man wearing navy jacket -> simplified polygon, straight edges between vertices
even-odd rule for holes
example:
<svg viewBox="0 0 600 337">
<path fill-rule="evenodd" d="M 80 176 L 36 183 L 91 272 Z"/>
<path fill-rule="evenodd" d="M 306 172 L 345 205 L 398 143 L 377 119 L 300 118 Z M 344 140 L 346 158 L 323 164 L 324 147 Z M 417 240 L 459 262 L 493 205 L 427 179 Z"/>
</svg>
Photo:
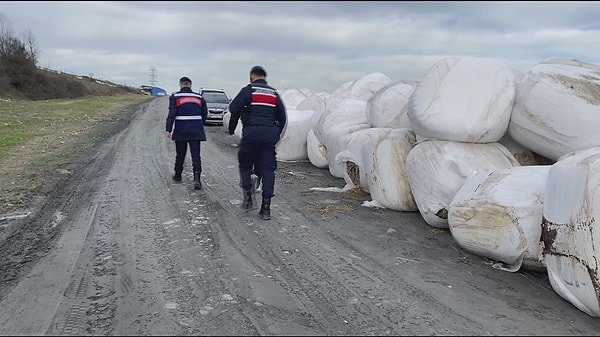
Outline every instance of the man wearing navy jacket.
<svg viewBox="0 0 600 337">
<path fill-rule="evenodd" d="M 204 129 L 204 124 L 206 120 L 208 112 L 205 99 L 199 93 L 193 92 L 191 88 L 193 82 L 187 77 L 182 77 L 179 82 L 180 90 L 172 94 L 169 99 L 168 115 L 166 119 L 166 136 L 175 142 L 176 152 L 173 181 L 178 182 L 182 182 L 182 174 L 184 162 L 189 146 L 191 156 L 194 179 L 194 189 L 197 190 L 201 189 L 201 184 L 200 177 L 202 169 L 201 163 L 200 148 L 201 141 L 206 141 L 206 135 Z"/>
<path fill-rule="evenodd" d="M 240 179 L 244 199 L 242 205 L 243 209 L 250 210 L 255 208 L 253 197 L 257 185 L 252 176 L 254 169 L 262 181 L 262 201 L 259 215 L 266 220 L 271 219 L 271 199 L 274 195 L 275 171 L 277 167 L 276 158 L 276 146 L 287 123 L 286 109 L 277 91 L 266 83 L 266 71 L 261 66 L 254 66 L 250 72 L 250 83 L 239 92 L 229 105 L 231 115 L 228 127 L 228 134 L 233 135 L 239 120 L 242 120 L 242 135 L 238 150 L 238 159 Z"/>
</svg>

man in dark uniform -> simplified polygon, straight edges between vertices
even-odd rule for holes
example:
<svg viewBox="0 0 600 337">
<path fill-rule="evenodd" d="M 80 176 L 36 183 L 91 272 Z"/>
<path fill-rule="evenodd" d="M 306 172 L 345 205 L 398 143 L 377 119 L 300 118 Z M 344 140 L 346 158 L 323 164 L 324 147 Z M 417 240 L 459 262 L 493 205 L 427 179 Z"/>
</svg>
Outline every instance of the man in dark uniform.
<svg viewBox="0 0 600 337">
<path fill-rule="evenodd" d="M 200 177 L 202 169 L 201 163 L 200 148 L 201 141 L 206 141 L 204 126 L 208 113 L 206 101 L 199 93 L 193 92 L 191 88 L 192 82 L 188 77 L 182 77 L 179 82 L 180 90 L 172 94 L 169 99 L 168 115 L 166 119 L 166 136 L 175 142 L 176 152 L 173 181 L 178 182 L 182 182 L 182 174 L 184 161 L 187 153 L 188 145 L 190 150 L 194 179 L 194 189 L 198 190 L 201 189 L 201 184 Z"/>
<path fill-rule="evenodd" d="M 266 83 L 266 72 L 261 66 L 254 66 L 250 72 L 250 83 L 242 89 L 229 104 L 229 110 L 231 114 L 228 129 L 229 134 L 233 135 L 240 118 L 242 123 L 242 135 L 238 150 L 238 157 L 240 184 L 243 190 L 243 198 L 242 209 L 250 210 L 255 208 L 253 197 L 257 185 L 252 176 L 254 169 L 262 181 L 262 201 L 259 215 L 266 220 L 271 219 L 271 199 L 274 195 L 275 171 L 277 167 L 276 158 L 276 146 L 285 127 L 287 120 L 286 109 L 277 91 Z"/>
</svg>

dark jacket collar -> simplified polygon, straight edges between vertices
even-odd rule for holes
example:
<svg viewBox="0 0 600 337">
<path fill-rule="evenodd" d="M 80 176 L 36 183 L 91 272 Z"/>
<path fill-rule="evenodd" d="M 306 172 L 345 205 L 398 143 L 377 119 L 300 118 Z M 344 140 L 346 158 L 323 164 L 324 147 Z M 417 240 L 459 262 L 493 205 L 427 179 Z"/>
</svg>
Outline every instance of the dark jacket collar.
<svg viewBox="0 0 600 337">
<path fill-rule="evenodd" d="M 267 84 L 267 81 L 264 79 L 257 79 L 252 82 L 250 82 L 254 84 L 255 83 Z"/>
</svg>

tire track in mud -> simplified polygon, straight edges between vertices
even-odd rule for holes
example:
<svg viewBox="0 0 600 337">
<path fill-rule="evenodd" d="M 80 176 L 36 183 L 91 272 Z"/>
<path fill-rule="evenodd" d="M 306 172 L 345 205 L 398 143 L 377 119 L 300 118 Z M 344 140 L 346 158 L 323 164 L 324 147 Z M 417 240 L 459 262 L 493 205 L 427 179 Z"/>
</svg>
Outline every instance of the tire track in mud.
<svg viewBox="0 0 600 337">
<path fill-rule="evenodd" d="M 418 215 L 360 208 L 361 198 L 344 194 L 334 195 L 308 190 L 323 184 L 339 185 L 344 183 L 305 163 L 280 163 L 271 221 L 262 221 L 257 210 L 247 213 L 239 208 L 241 193 L 238 183 L 236 149 L 218 128 L 207 128 L 209 140 L 202 144 L 204 190 L 192 190 L 191 163 L 187 157 L 182 184 L 172 183 L 170 176 L 175 153 L 173 143 L 164 137 L 164 120 L 168 101 L 162 98 L 148 103 L 132 121 L 130 128 L 110 141 L 112 151 L 103 154 L 107 164 L 81 172 L 82 184 L 68 191 L 70 204 L 62 209 L 64 214 L 46 224 L 65 230 L 53 258 L 71 258 L 69 271 L 52 271 L 39 262 L 33 271 L 55 281 L 57 294 L 47 294 L 31 285 L 31 297 L 26 296 L 25 284 L 38 280 L 31 273 L 17 285 L 26 313 L 17 310 L 16 300 L 1 303 L 10 307 L 0 308 L 0 326 L 16 334 L 84 335 L 404 335 L 408 334 L 465 335 L 567 332 L 585 334 L 600 328 L 599 323 L 563 302 L 556 305 L 548 298 L 549 290 L 522 276 L 492 270 L 476 257 L 458 249 L 448 233 L 432 237 Z M 33 310 L 35 299 L 46 301 L 46 314 Z M 28 327 L 5 324 L 18 319 L 31 322 Z"/>
<path fill-rule="evenodd" d="M 15 231 L 15 235 L 6 240 L 11 243 L 3 245 L 2 253 L 12 249 L 35 252 L 37 259 L 17 261 L 12 272 L 16 271 L 19 275 L 18 283 L 2 282 L 3 297 L 0 312 L 0 325 L 7 334 L 32 334 L 36 335 L 43 334 L 47 329 L 58 304 L 57 300 L 62 292 L 68 289 L 67 275 L 80 256 L 83 238 L 88 235 L 97 210 L 94 199 L 102 184 L 95 178 L 106 174 L 114 157 L 114 150 L 120 140 L 120 134 L 116 134 L 108 141 L 87 151 L 90 156 L 85 161 L 87 165 L 93 166 L 94 170 L 77 170 L 63 183 L 58 186 L 50 195 L 42 208 L 27 224 Z M 70 312 L 71 317 L 79 317 L 81 312 L 75 309 Z M 51 229 L 54 234 L 49 238 L 45 229 Z M 65 326 L 66 330 L 78 330 L 75 326 Z"/>
<path fill-rule="evenodd" d="M 226 211 L 230 214 L 225 222 L 229 224 L 226 230 L 227 238 L 234 247 L 248 246 L 248 242 L 259 249 L 255 254 L 245 252 L 238 248 L 239 253 L 256 268 L 261 268 L 263 272 L 272 273 L 285 288 L 287 293 L 292 294 L 303 304 L 300 308 L 311 308 L 304 312 L 304 316 L 311 316 L 313 321 L 308 325 L 319 327 L 323 333 L 330 334 L 350 333 L 367 334 L 401 334 L 407 330 L 420 334 L 433 332 L 427 329 L 419 331 L 422 317 L 415 315 L 411 315 L 413 326 L 409 328 L 392 319 L 377 307 L 377 303 L 365 298 L 365 293 L 384 286 L 384 282 L 365 273 L 363 268 L 355 267 L 343 270 L 331 270 L 332 263 L 337 263 L 335 256 L 339 255 L 334 247 L 322 247 L 329 245 L 337 245 L 334 241 L 320 242 L 317 238 L 326 238 L 328 235 L 306 235 L 306 230 L 298 226 L 289 226 L 290 223 L 304 224 L 304 227 L 315 227 L 314 221 L 301 214 L 298 209 L 291 207 L 284 213 L 279 210 L 286 204 L 285 197 L 281 197 L 275 215 L 277 219 L 265 222 L 259 220 L 254 231 L 248 230 L 248 222 L 244 225 L 244 217 L 253 218 L 256 214 L 249 215 L 242 211 Z M 215 200 L 220 200 L 224 209 L 232 209 L 224 200 L 238 189 L 234 174 L 237 170 L 230 164 L 228 174 L 212 172 L 211 177 L 219 177 L 212 183 L 220 188 L 211 191 Z M 404 305 L 402 312 L 410 311 L 410 305 Z M 296 198 L 286 203 L 291 204 L 299 200 Z M 274 266 L 268 270 L 260 265 Z M 278 194 L 288 195 L 285 191 Z M 216 152 L 208 156 L 217 156 Z M 297 245 L 301 241 L 305 245 Z M 332 261 L 326 257 L 334 257 Z M 388 292 L 389 288 L 380 292 Z M 224 191 L 224 186 L 230 187 Z"/>
<path fill-rule="evenodd" d="M 237 182 L 234 141 L 214 132 L 208 137 L 219 148 L 207 156 L 223 161 L 223 167 L 208 173 L 214 188 L 212 198 L 219 201 L 228 214 L 223 236 L 235 250 L 256 268 L 267 272 L 303 305 L 297 306 L 308 308 L 312 322 L 306 325 L 326 334 L 354 333 L 359 334 L 464 334 L 469 335 L 513 333 L 518 330 L 528 334 L 555 333 L 557 329 L 571 333 L 583 333 L 588 330 L 577 325 L 582 323 L 588 327 L 599 326 L 596 320 L 572 308 L 540 283 L 544 278 L 520 276 L 530 274 L 526 272 L 511 274 L 495 270 L 484 264 L 485 260 L 459 248 L 449 233 L 432 233 L 417 213 L 406 213 L 364 208 L 359 210 L 362 200 L 344 195 L 330 195 L 307 190 L 325 183 L 343 186 L 344 181 L 327 175 L 329 171 L 316 169 L 307 163 L 279 163 L 272 221 L 260 221 L 256 214 L 246 214 L 235 207 L 242 197 Z M 318 216 L 318 209 L 329 204 L 347 206 L 332 214 Z M 570 313 L 566 324 L 552 324 L 564 320 L 565 310 Z M 235 203 L 227 199 L 232 195 L 239 196 Z M 526 294 L 529 302 L 524 306 Z"/>
<path fill-rule="evenodd" d="M 521 275 L 532 274 L 527 272 L 511 273 L 495 270 L 484 264 L 485 259 L 471 254 L 459 248 L 448 231 L 433 237 L 418 213 L 405 213 L 363 208 L 348 212 L 336 212 L 334 222 L 324 220 L 315 222 L 316 227 L 308 226 L 312 233 L 306 237 L 308 243 L 317 243 L 314 239 L 328 236 L 333 244 L 324 251 L 320 244 L 311 248 L 311 257 L 330 257 L 323 262 L 332 269 L 347 277 L 353 287 L 371 289 L 366 296 L 390 320 L 402 325 L 402 333 L 419 334 L 509 334 L 519 331 L 527 334 L 556 333 L 557 326 L 565 332 L 581 334 L 585 332 L 578 323 L 593 326 L 599 324 L 594 319 L 575 310 L 568 315 L 571 319 L 565 319 L 565 310 L 572 309 L 546 286 L 539 285 L 546 278 L 534 276 L 526 281 Z M 362 201 L 340 196 L 340 202 L 358 206 Z M 290 198 L 289 207 L 297 209 L 299 203 L 297 198 Z M 314 205 L 315 197 L 324 195 L 318 193 L 307 199 L 309 205 Z M 300 241 L 304 233 L 296 231 L 295 237 Z M 287 190 L 282 193 L 284 199 L 291 194 Z M 547 324 L 564 320 L 566 324 Z M 298 216 L 298 211 L 287 213 Z M 394 223 L 395 219 L 403 219 L 398 223 Z M 291 223 L 297 222 L 292 218 Z"/>
<path fill-rule="evenodd" d="M 207 225 L 209 215 L 206 203 L 198 193 L 189 189 L 189 184 L 172 185 L 168 174 L 174 152 L 167 140 L 157 140 L 157 135 L 163 135 L 163 103 L 149 108 L 149 113 L 137 119 L 137 124 L 123 142 L 124 146 L 119 152 L 98 202 L 100 206 L 93 228 L 94 232 L 86 244 L 88 260 L 82 259 L 78 268 L 83 271 L 73 279 L 74 284 L 91 283 L 89 288 L 74 299 L 65 298 L 56 316 L 57 321 L 49 334 L 121 334 L 125 335 L 148 334 L 180 334 L 184 335 L 207 334 L 253 334 L 253 324 L 235 310 L 235 302 L 225 296 L 228 291 L 226 281 L 222 280 L 224 267 L 215 262 L 216 250 L 211 233 Z M 233 326 L 227 323 L 232 321 L 241 323 Z M 82 324 L 82 309 L 86 313 Z"/>
<path fill-rule="evenodd" d="M 114 327 L 118 314 L 127 317 L 129 307 L 141 306 L 140 296 L 136 297 L 127 293 L 134 283 L 128 273 L 132 259 L 127 238 L 139 243 L 139 233 L 138 222 L 149 223 L 151 219 L 146 216 L 143 199 L 139 189 L 145 182 L 140 178 L 144 175 L 132 175 L 129 169 L 138 169 L 142 162 L 139 156 L 143 149 L 137 149 L 134 144 L 131 150 L 123 152 L 127 147 L 122 146 L 118 148 L 115 161 L 96 202 L 98 210 L 85 244 L 71 281 L 75 285 L 81 285 L 73 296 L 73 292 L 66 292 L 63 300 L 57 311 L 55 318 L 56 324 L 48 329 L 48 334 L 110 334 L 119 329 Z M 131 140 L 131 131 L 119 143 L 128 144 Z M 117 305 L 118 298 L 125 298 L 125 304 Z M 129 334 L 137 334 L 136 330 L 124 330 Z M 153 265 L 151 260 L 142 262 L 143 265 Z M 117 311 L 124 306 L 125 312 Z M 86 313 L 84 317 L 80 314 L 82 310 Z M 143 279 L 137 281 L 144 285 Z M 128 323 L 128 327 L 136 326 Z"/>
</svg>

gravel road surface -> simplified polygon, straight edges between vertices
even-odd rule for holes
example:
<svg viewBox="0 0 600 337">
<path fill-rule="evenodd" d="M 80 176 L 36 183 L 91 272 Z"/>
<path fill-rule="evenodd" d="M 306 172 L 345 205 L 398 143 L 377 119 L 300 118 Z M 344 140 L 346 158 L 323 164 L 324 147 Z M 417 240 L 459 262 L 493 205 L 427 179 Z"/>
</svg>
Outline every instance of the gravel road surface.
<svg viewBox="0 0 600 337">
<path fill-rule="evenodd" d="M 5 335 L 516 335 L 596 335 L 600 330 L 600 320 L 585 314 L 553 292 L 546 274 L 524 271 L 513 273 L 492 268 L 493 262 L 466 252 L 457 245 L 449 231 L 429 227 L 417 212 L 407 213 L 361 206 L 369 195 L 310 190 L 314 187 L 344 187 L 344 180 L 332 177 L 326 169 L 317 169 L 308 162 L 279 164 L 271 221 L 262 221 L 255 212 L 245 212 L 240 209 L 241 193 L 238 182 L 236 139 L 227 137 L 220 126 L 207 127 L 209 140 L 202 144 L 203 190 L 192 189 L 191 161 L 187 158 L 182 185 L 170 181 L 175 153 L 174 144 L 163 136 L 168 97 L 159 97 L 140 106 L 129 126 L 89 153 L 83 166 L 53 193 L 44 207 L 28 218 L 1 223 L 10 230 L 0 242 L 0 334 Z"/>
</svg>

